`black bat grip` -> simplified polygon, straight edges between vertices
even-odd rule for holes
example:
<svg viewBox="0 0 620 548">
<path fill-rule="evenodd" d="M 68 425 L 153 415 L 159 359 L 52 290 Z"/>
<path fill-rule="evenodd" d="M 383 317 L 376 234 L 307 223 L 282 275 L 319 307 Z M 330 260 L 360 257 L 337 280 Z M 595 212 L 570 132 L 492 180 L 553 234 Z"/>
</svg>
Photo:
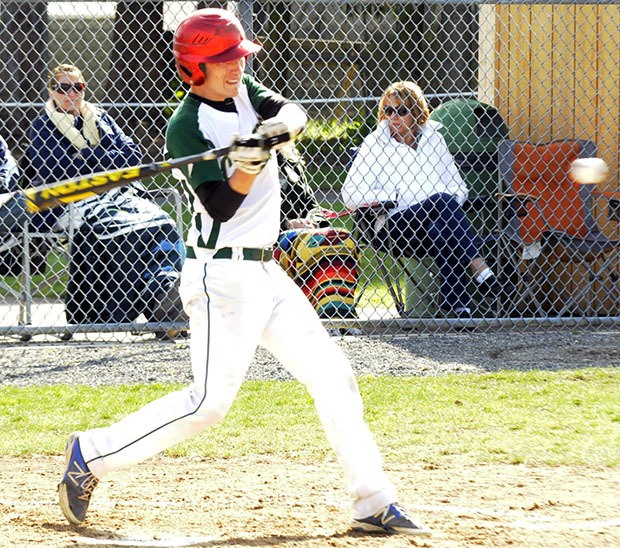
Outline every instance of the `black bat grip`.
<svg viewBox="0 0 620 548">
<path fill-rule="evenodd" d="M 290 132 L 285 132 L 280 134 L 271 136 L 265 138 L 265 145 L 268 150 L 270 150 L 278 146 L 278 145 L 288 143 L 291 139 Z"/>
<path fill-rule="evenodd" d="M 270 150 L 281 144 L 285 144 L 291 140 L 289 132 L 285 132 L 280 134 L 267 137 L 256 133 L 236 138 L 234 145 L 239 147 L 262 148 L 265 150 Z"/>
</svg>

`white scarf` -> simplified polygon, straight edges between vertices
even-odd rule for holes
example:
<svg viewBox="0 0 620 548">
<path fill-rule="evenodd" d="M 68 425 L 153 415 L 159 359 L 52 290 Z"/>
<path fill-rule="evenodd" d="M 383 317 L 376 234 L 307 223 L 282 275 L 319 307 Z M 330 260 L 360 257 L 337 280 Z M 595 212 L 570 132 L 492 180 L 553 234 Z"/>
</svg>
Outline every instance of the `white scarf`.
<svg viewBox="0 0 620 548">
<path fill-rule="evenodd" d="M 74 125 L 75 120 L 75 116 L 69 113 L 57 110 L 56 106 L 51 98 L 45 103 L 45 112 L 56 127 L 76 148 L 80 150 L 89 146 L 93 147 L 99 144 L 100 140 L 99 131 L 96 124 L 96 120 L 100 115 L 99 109 L 86 101 L 82 101 L 80 113 L 84 121 L 81 133 Z"/>
</svg>

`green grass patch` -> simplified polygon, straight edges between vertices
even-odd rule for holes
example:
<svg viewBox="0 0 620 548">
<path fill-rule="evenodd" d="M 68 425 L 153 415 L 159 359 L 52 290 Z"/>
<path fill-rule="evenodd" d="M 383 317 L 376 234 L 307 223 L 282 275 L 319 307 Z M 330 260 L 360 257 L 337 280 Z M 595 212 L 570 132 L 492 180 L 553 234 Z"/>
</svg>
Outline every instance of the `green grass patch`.
<svg viewBox="0 0 620 548">
<path fill-rule="evenodd" d="M 347 172 L 345 168 L 334 168 L 333 166 L 324 164 L 317 166 L 313 165 L 307 165 L 306 172 L 310 186 L 314 189 L 319 189 L 323 191 L 331 191 L 335 193 L 339 193 L 346 178 Z M 334 204 L 328 204 L 327 207 L 332 208 Z"/>
<path fill-rule="evenodd" d="M 620 402 L 617 396 L 620 383 L 620 369 L 585 369 L 559 372 L 511 371 L 489 374 L 457 374 L 424 378 L 364 377 L 359 379 L 368 422 L 386 458 L 399 463 L 426 462 L 439 465 L 454 462 L 470 464 L 498 462 L 520 464 L 615 466 L 620 465 Z M 222 422 L 203 433 L 168 450 L 169 455 L 223 458 L 253 454 L 276 454 L 303 460 L 318 460 L 331 453 L 321 428 L 311 399 L 303 386 L 293 381 L 247 381 L 243 386 L 231 410 Z M 64 386 L 18 388 L 7 386 L 0 388 L 0 455 L 59 454 L 70 431 L 105 426 L 119 420 L 130 412 L 181 386 L 153 385 L 104 387 Z"/>
<path fill-rule="evenodd" d="M 68 280 L 67 259 L 58 251 L 52 250 L 48 255 L 44 274 L 33 274 L 31 280 L 32 296 L 34 299 L 59 300 L 64 297 Z M 3 283 L 14 292 L 19 294 L 23 291 L 21 275 L 17 276 L 4 276 Z M 5 288 L 0 288 L 0 297 L 5 297 L 11 293 Z"/>
<path fill-rule="evenodd" d="M 306 125 L 303 131 L 296 141 L 297 146 L 304 156 L 310 158 L 324 158 L 337 157 L 348 158 L 350 149 L 360 145 L 364 137 L 370 130 L 368 122 L 361 118 L 342 121 L 337 119 L 321 121 L 311 119 Z"/>
</svg>

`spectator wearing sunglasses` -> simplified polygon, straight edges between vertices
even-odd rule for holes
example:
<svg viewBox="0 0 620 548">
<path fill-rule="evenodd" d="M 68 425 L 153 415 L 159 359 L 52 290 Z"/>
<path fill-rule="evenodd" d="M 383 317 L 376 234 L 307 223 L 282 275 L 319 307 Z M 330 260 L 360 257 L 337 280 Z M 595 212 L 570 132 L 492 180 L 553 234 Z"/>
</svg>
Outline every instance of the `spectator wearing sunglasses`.
<svg viewBox="0 0 620 548">
<path fill-rule="evenodd" d="M 481 293 L 489 298 L 499 290 L 497 279 L 480 254 L 476 239 L 462 208 L 469 192 L 440 131 L 441 124 L 429 119 L 430 113 L 427 102 L 419 85 L 409 81 L 392 83 L 384 92 L 379 103 L 377 128 L 365 138 L 354 159 L 342 189 L 343 202 L 352 209 L 375 202 L 389 203 L 393 205 L 380 227 L 376 227 L 375 242 L 390 242 L 393 247 L 406 256 L 415 257 L 431 256 L 439 267 L 441 283 L 442 308 L 461 318 L 471 317 L 471 299 L 466 288 L 468 269 L 480 285 Z"/>
<path fill-rule="evenodd" d="M 67 288 L 65 313 L 70 324 L 133 322 L 142 312 L 149 322 L 175 322 L 184 319 L 178 291 L 178 283 L 185 252 L 182 239 L 173 220 L 161 207 L 149 200 L 144 188 L 139 183 L 77 202 L 72 208 L 60 207 L 33 216 L 32 223 L 36 231 L 68 233 L 73 228 L 69 282 Z M 74 65 L 63 63 L 50 72 L 45 112 L 32 123 L 29 133 L 30 141 L 26 154 L 28 161 L 25 171 L 25 183 L 36 186 L 99 172 L 138 165 L 142 162 L 143 154 L 140 148 L 104 110 L 85 100 L 87 86 L 82 71 Z M 161 339 L 178 332 L 172 329 L 171 333 L 157 332 Z"/>
<path fill-rule="evenodd" d="M 37 186 L 92 173 L 140 164 L 143 156 L 139 146 L 121 130 L 114 120 L 102 109 L 85 100 L 87 86 L 82 71 L 74 65 L 62 64 L 51 70 L 48 82 L 48 97 L 43 115 L 33 121 L 29 131 L 30 142 L 26 152 L 28 162 L 25 171 L 28 186 Z M 38 230 L 51 230 L 62 210 L 57 208 L 49 213 L 36 215 L 32 222 Z"/>
</svg>

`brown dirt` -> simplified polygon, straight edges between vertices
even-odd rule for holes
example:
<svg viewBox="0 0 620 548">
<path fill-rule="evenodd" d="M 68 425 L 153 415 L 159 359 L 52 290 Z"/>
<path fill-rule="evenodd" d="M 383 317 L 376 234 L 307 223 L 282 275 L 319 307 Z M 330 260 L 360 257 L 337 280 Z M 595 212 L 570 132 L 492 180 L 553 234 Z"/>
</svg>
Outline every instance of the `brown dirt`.
<svg viewBox="0 0 620 548">
<path fill-rule="evenodd" d="M 400 491 L 401 502 L 435 532 L 431 539 L 415 539 L 402 536 L 371 536 L 349 531 L 349 505 L 340 470 L 334 461 L 306 464 L 291 462 L 281 457 L 257 457 L 223 460 L 157 457 L 139 467 L 109 475 L 95 491 L 87 520 L 81 528 L 68 525 L 56 503 L 56 485 L 63 468 L 63 457 L 48 457 L 0 459 L 3 482 L 0 498 L 0 546 L 21 547 L 38 545 L 52 548 L 110 546 L 168 547 L 185 546 L 218 547 L 222 546 L 387 547 L 461 548 L 466 547 L 593 548 L 620 547 L 620 469 L 604 469 L 564 467 L 531 467 L 516 465 L 455 466 L 426 468 L 421 465 L 386 467 Z"/>
</svg>

